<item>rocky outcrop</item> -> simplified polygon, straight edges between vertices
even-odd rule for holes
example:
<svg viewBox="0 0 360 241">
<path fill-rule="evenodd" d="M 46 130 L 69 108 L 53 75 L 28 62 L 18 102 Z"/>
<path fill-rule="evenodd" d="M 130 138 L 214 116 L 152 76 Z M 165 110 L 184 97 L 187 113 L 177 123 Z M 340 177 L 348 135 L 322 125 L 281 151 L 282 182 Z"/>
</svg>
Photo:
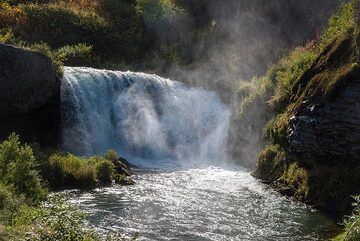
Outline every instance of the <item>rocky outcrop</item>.
<svg viewBox="0 0 360 241">
<path fill-rule="evenodd" d="M 115 178 L 115 183 L 120 185 L 125 186 L 134 185 L 135 183 L 131 177 L 132 174 L 133 176 L 133 170 L 132 172 L 131 167 L 135 167 L 125 159 L 120 157 L 120 158 L 113 160 L 113 165 L 114 163 L 116 173 Z"/>
<path fill-rule="evenodd" d="M 360 30 L 349 29 L 348 33 L 327 46 L 317 57 L 310 68 L 298 78 L 291 91 L 290 101 L 286 102 L 285 111 L 271 121 L 271 136 L 269 145 L 261 152 L 254 175 L 286 195 L 292 196 L 299 200 L 309 204 L 339 219 L 352 210 L 352 196 L 360 194 L 360 67 L 359 63 L 360 51 Z"/>
<path fill-rule="evenodd" d="M 47 57 L 41 54 L 7 45 L 0 44 L 0 139 L 4 139 L 12 132 L 17 132 L 25 141 L 37 141 L 45 145 L 54 144 L 58 143 L 59 139 L 60 111 L 60 81 L 56 74 L 51 60 Z"/>
<path fill-rule="evenodd" d="M 329 46 L 317 59 L 310 70 L 302 76 L 301 82 L 307 84 L 306 90 L 303 91 L 307 97 L 300 106 L 290 121 L 288 132 L 288 137 L 291 152 L 302 158 L 314 159 L 318 162 L 330 164 L 342 162 L 348 163 L 350 162 L 360 164 L 360 70 L 357 61 L 356 41 L 352 35 L 344 39 L 339 43 Z"/>
</svg>

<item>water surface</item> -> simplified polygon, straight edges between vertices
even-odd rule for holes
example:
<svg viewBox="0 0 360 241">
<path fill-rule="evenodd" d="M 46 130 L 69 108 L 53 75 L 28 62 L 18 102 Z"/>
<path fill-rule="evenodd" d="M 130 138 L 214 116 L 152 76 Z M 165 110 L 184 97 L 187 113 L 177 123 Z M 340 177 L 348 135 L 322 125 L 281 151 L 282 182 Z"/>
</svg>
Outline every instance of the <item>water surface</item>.
<svg viewBox="0 0 360 241">
<path fill-rule="evenodd" d="M 112 229 L 128 236 L 139 233 L 139 240 L 291 240 L 324 240 L 338 228 L 334 223 L 318 212 L 298 203 L 293 202 L 281 196 L 257 181 L 244 169 L 228 170 L 211 167 L 203 169 L 140 171 L 134 176 L 137 185 L 126 187 L 114 187 L 96 190 L 95 192 L 79 194 L 71 200 L 89 213 L 89 224 L 104 233 Z"/>
</svg>

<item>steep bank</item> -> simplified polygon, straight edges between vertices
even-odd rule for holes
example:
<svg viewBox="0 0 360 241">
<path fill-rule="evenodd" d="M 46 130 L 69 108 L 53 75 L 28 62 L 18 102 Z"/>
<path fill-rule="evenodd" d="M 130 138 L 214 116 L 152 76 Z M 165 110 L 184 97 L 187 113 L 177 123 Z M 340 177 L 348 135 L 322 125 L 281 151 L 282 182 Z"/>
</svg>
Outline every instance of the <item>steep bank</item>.
<svg viewBox="0 0 360 241">
<path fill-rule="evenodd" d="M 270 144 L 261 152 L 254 175 L 270 184 L 283 193 L 309 204 L 339 218 L 351 210 L 352 196 L 360 193 L 360 82 L 359 55 L 359 25 L 355 23 L 354 19 L 342 16 L 345 23 L 351 21 L 347 30 L 335 37 L 333 41 L 322 48 L 318 46 L 312 47 L 296 54 L 286 73 L 279 70 L 272 70 L 276 80 L 277 88 L 273 94 L 270 101 L 276 116 L 267 124 L 266 133 Z M 354 14 L 349 7 L 348 14 Z M 317 52 L 316 48 L 322 50 Z M 288 74 L 288 78 L 284 76 Z"/>
<path fill-rule="evenodd" d="M 60 112 L 60 81 L 57 77 L 51 60 L 44 55 L 7 45 L 0 44 L 0 127 L 0 140 L 7 138 L 11 132 L 15 132 L 21 135 L 22 138 L 27 141 L 37 141 L 45 145 L 57 144 L 59 140 Z"/>
</svg>

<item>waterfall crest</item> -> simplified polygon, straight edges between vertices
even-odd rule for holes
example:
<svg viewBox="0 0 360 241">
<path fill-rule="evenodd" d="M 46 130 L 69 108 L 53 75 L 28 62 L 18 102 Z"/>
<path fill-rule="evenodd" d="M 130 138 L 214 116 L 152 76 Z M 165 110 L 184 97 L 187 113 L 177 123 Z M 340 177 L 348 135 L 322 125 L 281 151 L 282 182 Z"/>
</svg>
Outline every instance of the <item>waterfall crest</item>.
<svg viewBox="0 0 360 241">
<path fill-rule="evenodd" d="M 188 87 L 181 83 L 162 78 L 158 76 L 141 73 L 98 70 L 90 68 L 66 67 L 61 88 L 63 133 L 63 149 L 79 155 L 89 155 L 102 154 L 110 149 L 114 149 L 121 155 L 138 165 L 149 166 L 157 166 L 171 163 L 175 165 L 193 164 L 200 165 L 221 163 L 227 158 L 226 153 L 229 126 L 230 112 L 215 93 L 195 88 Z"/>
</svg>

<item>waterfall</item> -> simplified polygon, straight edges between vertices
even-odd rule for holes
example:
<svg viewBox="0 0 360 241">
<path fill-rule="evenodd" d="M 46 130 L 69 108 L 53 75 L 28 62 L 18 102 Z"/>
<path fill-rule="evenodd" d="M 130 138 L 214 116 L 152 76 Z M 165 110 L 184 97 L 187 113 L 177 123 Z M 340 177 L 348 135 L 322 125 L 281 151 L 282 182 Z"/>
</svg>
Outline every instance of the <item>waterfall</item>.
<svg viewBox="0 0 360 241">
<path fill-rule="evenodd" d="M 183 165 L 194 164 L 198 165 L 213 164 L 224 162 L 227 158 L 226 153 L 229 127 L 230 111 L 215 93 L 196 88 L 189 87 L 179 82 L 162 78 L 156 75 L 141 73 L 100 70 L 90 68 L 66 67 L 64 73 L 61 89 L 62 109 L 62 134 L 64 150 L 80 155 L 96 155 L 105 153 L 108 149 L 114 149 L 122 156 L 139 165 L 148 166 L 157 166 L 165 164 Z"/>
</svg>

